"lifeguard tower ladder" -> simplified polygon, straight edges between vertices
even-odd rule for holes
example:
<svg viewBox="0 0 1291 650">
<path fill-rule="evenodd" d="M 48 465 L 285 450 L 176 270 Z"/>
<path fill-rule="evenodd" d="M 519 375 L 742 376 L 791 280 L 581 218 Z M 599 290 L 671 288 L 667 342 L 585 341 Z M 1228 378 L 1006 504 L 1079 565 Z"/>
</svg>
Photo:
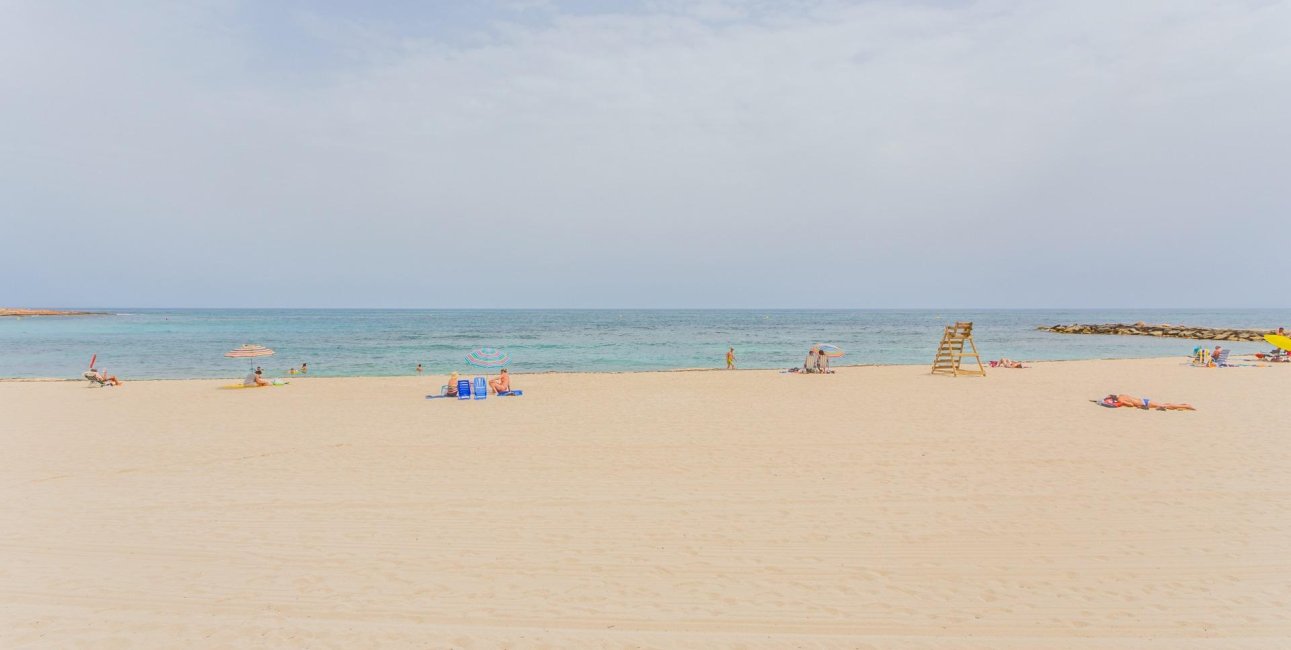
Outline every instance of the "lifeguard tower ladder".
<svg viewBox="0 0 1291 650">
<path fill-rule="evenodd" d="M 945 327 L 945 331 L 931 369 L 931 374 L 945 374 L 953 376 L 966 375 L 985 376 L 985 370 L 972 337 L 972 322 L 957 322 Z M 962 360 L 967 357 L 976 361 L 977 370 L 961 368 Z M 964 352 L 965 342 L 971 348 L 971 352 Z"/>
</svg>

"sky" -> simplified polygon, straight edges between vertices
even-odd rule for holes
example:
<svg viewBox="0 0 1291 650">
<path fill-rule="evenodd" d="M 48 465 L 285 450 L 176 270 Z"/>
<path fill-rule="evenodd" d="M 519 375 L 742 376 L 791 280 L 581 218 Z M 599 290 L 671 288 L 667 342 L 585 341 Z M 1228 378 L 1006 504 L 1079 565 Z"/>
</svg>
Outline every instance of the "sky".
<svg viewBox="0 0 1291 650">
<path fill-rule="evenodd" d="M 580 308 L 1285 307 L 1291 268 L 1286 232 L 1291 213 L 1291 2 L 1261 1 L 590 2 L 81 2 L 0 0 L 0 306 L 161 307 L 576 307 Z"/>
</svg>

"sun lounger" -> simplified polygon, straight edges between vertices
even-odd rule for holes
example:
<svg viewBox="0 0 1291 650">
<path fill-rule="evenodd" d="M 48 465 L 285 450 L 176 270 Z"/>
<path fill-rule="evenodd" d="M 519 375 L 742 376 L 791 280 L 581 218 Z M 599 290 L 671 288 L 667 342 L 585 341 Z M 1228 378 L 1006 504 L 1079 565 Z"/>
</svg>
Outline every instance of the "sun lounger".
<svg viewBox="0 0 1291 650">
<path fill-rule="evenodd" d="M 475 377 L 473 380 L 473 398 L 477 400 L 487 399 L 488 394 L 488 387 L 486 379 L 483 377 Z"/>
<path fill-rule="evenodd" d="M 89 382 L 88 387 L 98 387 L 111 386 L 111 384 L 98 376 L 97 372 L 91 371 L 86 371 L 83 375 Z"/>
<path fill-rule="evenodd" d="M 1213 357 L 1213 362 L 1216 367 L 1230 367 L 1228 360 L 1230 350 L 1226 349 L 1221 349 L 1219 353 Z"/>
</svg>

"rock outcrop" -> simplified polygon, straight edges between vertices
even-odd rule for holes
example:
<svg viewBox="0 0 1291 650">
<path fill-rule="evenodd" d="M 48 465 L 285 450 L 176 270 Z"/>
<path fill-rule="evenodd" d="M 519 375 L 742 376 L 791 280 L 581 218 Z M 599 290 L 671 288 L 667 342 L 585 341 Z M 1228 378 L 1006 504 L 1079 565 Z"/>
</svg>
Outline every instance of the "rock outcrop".
<svg viewBox="0 0 1291 650">
<path fill-rule="evenodd" d="M 101 312 L 71 311 L 60 310 L 42 309 L 6 308 L 0 307 L 0 317 L 7 316 L 19 317 L 34 316 L 71 316 L 94 315 L 107 315 Z"/>
<path fill-rule="evenodd" d="M 1036 329 L 1057 333 L 1069 334 L 1135 335 L 1202 340 L 1245 342 L 1263 341 L 1263 335 L 1274 333 L 1274 330 L 1255 330 L 1245 329 L 1196 327 L 1166 324 L 1147 324 L 1140 322 L 1133 324 L 1080 324 L 1041 326 Z"/>
</svg>

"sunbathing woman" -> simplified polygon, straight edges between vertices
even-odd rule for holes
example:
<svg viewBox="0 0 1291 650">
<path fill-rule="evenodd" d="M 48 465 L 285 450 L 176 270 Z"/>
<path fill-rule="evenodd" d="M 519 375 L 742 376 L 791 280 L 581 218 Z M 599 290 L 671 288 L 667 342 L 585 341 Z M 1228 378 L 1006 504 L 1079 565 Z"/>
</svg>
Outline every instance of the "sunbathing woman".
<svg viewBox="0 0 1291 650">
<path fill-rule="evenodd" d="M 1126 394 L 1110 394 L 1098 404 L 1110 408 L 1129 407 L 1133 408 L 1163 410 L 1183 410 L 1196 411 L 1195 407 L 1185 403 L 1176 404 L 1172 403 L 1154 402 L 1145 397 L 1141 399 Z"/>
<path fill-rule="evenodd" d="M 501 369 L 499 378 L 489 381 L 489 385 L 494 391 L 497 394 L 505 393 L 510 391 L 510 381 L 508 371 L 505 369 Z"/>
<path fill-rule="evenodd" d="M 990 367 L 1015 368 L 1025 368 L 1026 366 L 1019 362 L 1006 358 L 1002 358 L 997 361 L 990 361 Z"/>
</svg>

